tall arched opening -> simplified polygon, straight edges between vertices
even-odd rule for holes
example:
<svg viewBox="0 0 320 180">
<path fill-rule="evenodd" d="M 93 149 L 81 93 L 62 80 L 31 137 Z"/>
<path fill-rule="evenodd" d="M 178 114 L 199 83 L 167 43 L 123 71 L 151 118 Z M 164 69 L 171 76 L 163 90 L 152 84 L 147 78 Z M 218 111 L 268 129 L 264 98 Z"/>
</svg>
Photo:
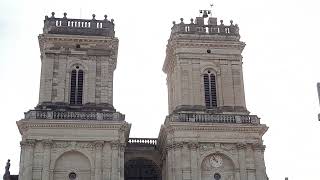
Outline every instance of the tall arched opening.
<svg viewBox="0 0 320 180">
<path fill-rule="evenodd" d="M 142 158 L 134 158 L 136 159 L 128 160 L 125 164 L 125 175 L 124 180 L 161 180 L 161 171 L 158 165 L 156 164 L 151 160 L 146 159 Z"/>
</svg>

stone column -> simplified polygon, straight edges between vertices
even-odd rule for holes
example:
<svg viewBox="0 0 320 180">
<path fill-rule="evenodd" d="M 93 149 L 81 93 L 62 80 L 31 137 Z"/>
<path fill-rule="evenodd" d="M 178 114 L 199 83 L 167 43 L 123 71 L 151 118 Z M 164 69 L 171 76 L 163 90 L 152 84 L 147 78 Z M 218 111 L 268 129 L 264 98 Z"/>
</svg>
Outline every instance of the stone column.
<svg viewBox="0 0 320 180">
<path fill-rule="evenodd" d="M 182 161 L 182 179 L 186 179 L 187 180 L 191 179 L 191 173 L 190 156 L 190 151 L 187 143 L 185 142 L 183 143 L 182 152 L 182 157 L 181 155 Z"/>
<path fill-rule="evenodd" d="M 200 168 L 198 168 L 197 157 L 197 152 L 198 144 L 193 142 L 190 142 L 188 145 L 190 149 L 190 155 L 191 159 L 190 157 L 191 169 L 191 179 L 194 180 L 198 180 L 199 178 L 198 179 L 199 175 L 199 172 L 198 172 Z"/>
<path fill-rule="evenodd" d="M 180 143 L 176 143 L 174 146 L 174 157 L 175 161 L 173 169 L 175 174 L 175 180 L 182 180 L 182 167 L 181 150 L 183 145 Z"/>
<path fill-rule="evenodd" d="M 111 179 L 114 180 L 119 180 L 119 166 L 118 168 L 119 162 L 119 156 L 118 158 L 119 150 L 119 142 L 112 142 L 111 146 L 112 148 L 112 159 L 111 174 L 112 172 Z"/>
<path fill-rule="evenodd" d="M 124 156 L 125 148 L 125 144 L 123 143 L 124 144 L 120 144 L 120 149 L 119 147 L 120 153 L 119 151 L 120 155 L 120 180 L 124 180 Z"/>
<path fill-rule="evenodd" d="M 174 164 L 173 155 L 173 149 L 172 145 L 167 145 L 166 149 L 167 151 L 167 180 L 172 180 L 174 179 L 173 174 L 173 162 Z"/>
<path fill-rule="evenodd" d="M 240 172 L 240 179 L 243 180 L 247 180 L 246 164 L 245 149 L 246 151 L 246 144 L 240 143 L 241 144 L 237 144 L 238 154 L 239 154 L 239 158 L 238 162 L 239 160 Z"/>
<path fill-rule="evenodd" d="M 167 157 L 167 153 L 165 150 L 161 152 L 161 168 L 160 166 L 161 170 L 161 173 L 162 179 L 167 179 L 166 175 L 167 173 L 167 165 L 168 165 L 166 157 Z"/>
<path fill-rule="evenodd" d="M 23 156 L 24 161 L 23 166 L 23 171 L 22 178 L 20 178 L 18 179 L 25 180 L 32 180 L 33 174 L 32 175 L 33 161 L 34 147 L 36 143 L 36 141 L 34 140 L 25 140 L 27 141 L 23 141 L 20 143 L 22 147 L 23 148 L 25 149 L 24 158 Z"/>
<path fill-rule="evenodd" d="M 111 146 L 110 142 L 106 143 L 105 142 L 103 149 L 103 180 L 111 180 L 111 159 L 112 153 Z"/>
<path fill-rule="evenodd" d="M 20 144 L 21 148 L 20 157 L 19 174 L 19 180 L 23 180 L 22 179 L 24 169 L 23 165 L 24 166 L 25 149 L 25 147 L 23 141 L 21 141 Z"/>
<path fill-rule="evenodd" d="M 102 148 L 104 144 L 104 141 L 97 141 L 94 143 L 95 147 L 95 180 L 102 180 Z"/>
<path fill-rule="evenodd" d="M 259 180 L 267 180 L 266 171 L 266 169 L 264 159 L 264 154 L 265 146 L 261 144 L 255 144 L 253 145 L 254 155 L 255 162 L 256 174 L 256 179 Z"/>
<path fill-rule="evenodd" d="M 51 154 L 51 148 L 53 143 L 52 140 L 50 140 L 46 139 L 48 140 L 43 140 L 42 143 L 44 152 L 43 150 L 43 163 L 42 167 L 43 165 L 42 174 L 42 180 L 49 180 L 50 178 L 50 170 L 49 172 L 50 168 Z"/>
</svg>

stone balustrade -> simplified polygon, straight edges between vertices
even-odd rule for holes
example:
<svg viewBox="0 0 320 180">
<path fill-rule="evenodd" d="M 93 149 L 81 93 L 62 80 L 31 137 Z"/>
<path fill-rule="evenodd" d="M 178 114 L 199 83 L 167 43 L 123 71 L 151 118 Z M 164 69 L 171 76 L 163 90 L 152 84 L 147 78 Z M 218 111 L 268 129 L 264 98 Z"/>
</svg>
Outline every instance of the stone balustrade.
<svg viewBox="0 0 320 180">
<path fill-rule="evenodd" d="M 157 138 L 129 138 L 128 143 L 130 144 L 134 144 L 149 145 L 155 145 L 153 146 L 157 145 Z"/>
<path fill-rule="evenodd" d="M 217 123 L 236 124 L 260 124 L 260 119 L 258 116 L 254 115 L 244 115 L 224 114 L 206 114 L 186 113 L 178 113 L 176 114 L 172 114 L 166 117 L 166 123 L 169 122 L 188 122 L 207 123 Z"/>
<path fill-rule="evenodd" d="M 103 20 L 97 20 L 96 21 L 94 13 L 92 16 L 93 17 L 91 20 L 87 19 L 71 19 L 66 17 L 68 13 L 64 13 L 64 17 L 62 18 L 56 18 L 54 12 L 52 12 L 52 16 L 50 17 L 46 16 L 44 22 L 44 26 L 43 30 L 44 34 L 57 34 L 76 35 L 97 36 L 101 36 L 114 37 L 115 34 L 114 29 L 114 22 L 112 18 L 110 21 L 107 19 L 107 15 L 103 16 L 106 18 Z"/>
<path fill-rule="evenodd" d="M 215 35 L 236 36 L 240 36 L 239 33 L 239 28 L 237 24 L 234 25 L 232 20 L 230 21 L 230 25 L 225 25 L 223 24 L 223 20 L 220 20 L 220 24 L 218 25 L 216 21 L 218 19 L 210 17 L 208 21 L 208 24 L 204 24 L 204 19 L 200 17 L 197 17 L 195 24 L 193 19 L 192 18 L 190 24 L 186 24 L 183 22 L 183 18 L 179 19 L 182 21 L 178 24 L 177 25 L 174 21 L 171 34 L 200 34 Z"/>
<path fill-rule="evenodd" d="M 97 112 L 91 111 L 93 112 L 87 111 L 62 111 L 42 110 L 31 110 L 25 113 L 25 119 L 37 119 L 58 120 L 91 120 L 112 121 L 124 121 L 125 117 L 126 116 L 118 112 Z"/>
</svg>

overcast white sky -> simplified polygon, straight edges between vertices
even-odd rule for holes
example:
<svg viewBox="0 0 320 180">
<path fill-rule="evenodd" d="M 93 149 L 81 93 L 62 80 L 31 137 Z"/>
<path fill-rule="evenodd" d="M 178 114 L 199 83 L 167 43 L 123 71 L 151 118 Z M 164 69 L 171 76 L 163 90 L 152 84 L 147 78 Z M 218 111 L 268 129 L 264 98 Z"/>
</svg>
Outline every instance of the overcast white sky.
<svg viewBox="0 0 320 180">
<path fill-rule="evenodd" d="M 320 63 L 319 59 L 320 25 L 319 21 L 320 13 L 320 2 L 316 0 L 217 0 L 213 2 L 209 0 L 138 0 L 132 1 L 116 0 L 92 0 L 88 1 L 76 0 L 37 0 L 1 0 L 0 5 L 0 113 L 1 116 L 0 139 L 2 147 L 0 154 L 0 173 L 3 174 L 6 161 L 9 157 L 12 161 L 11 172 L 17 175 L 18 169 L 20 149 L 19 145 L 20 135 L 16 126 L 15 122 L 23 118 L 23 113 L 37 105 L 40 75 L 40 55 L 37 37 L 42 31 L 44 16 L 49 15 L 52 11 L 56 11 L 56 17 L 62 17 L 63 12 L 67 12 L 69 18 L 91 18 L 91 14 L 95 13 L 97 19 L 103 19 L 104 14 L 115 19 L 116 29 L 116 35 L 120 41 L 118 64 L 115 74 L 114 83 L 114 105 L 116 109 L 126 115 L 126 120 L 132 124 L 130 137 L 157 137 L 160 127 L 167 114 L 167 99 L 165 75 L 162 71 L 162 65 L 164 60 L 166 43 L 168 39 L 173 20 L 178 21 L 181 16 L 188 22 L 190 18 L 198 17 L 198 9 L 208 9 L 210 3 L 214 3 L 214 16 L 227 22 L 231 19 L 240 26 L 241 40 L 247 44 L 243 54 L 244 58 L 243 62 L 247 107 L 250 112 L 261 117 L 261 122 L 267 124 L 270 128 L 264 137 L 266 148 L 265 155 L 268 177 L 272 180 L 278 180 L 288 176 L 290 180 L 319 180 L 320 144 L 320 123 L 317 119 L 317 115 L 320 111 L 316 88 L 316 82 L 320 81 Z"/>
</svg>

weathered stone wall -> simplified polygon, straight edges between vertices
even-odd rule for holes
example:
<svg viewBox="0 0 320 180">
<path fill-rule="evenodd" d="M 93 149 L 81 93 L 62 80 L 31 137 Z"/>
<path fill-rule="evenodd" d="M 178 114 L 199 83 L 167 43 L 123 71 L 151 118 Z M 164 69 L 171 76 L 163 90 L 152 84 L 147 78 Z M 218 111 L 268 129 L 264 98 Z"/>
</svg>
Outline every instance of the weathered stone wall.
<svg viewBox="0 0 320 180">
<path fill-rule="evenodd" d="M 77 66 L 84 71 L 83 104 L 90 103 L 100 104 L 103 103 L 113 104 L 113 73 L 116 67 L 117 58 L 118 38 L 88 37 L 77 37 L 69 35 L 61 35 L 43 34 L 39 36 L 39 40 L 41 52 L 42 65 L 40 87 L 39 103 L 46 102 L 56 102 L 69 103 L 70 93 L 70 76 L 72 69 Z"/>
<path fill-rule="evenodd" d="M 266 125 L 259 125 L 255 127 L 240 125 L 227 125 L 187 123 L 177 123 L 173 124 L 165 124 L 162 129 L 159 137 L 161 153 L 165 169 L 162 170 L 166 172 L 166 180 L 177 179 L 185 179 L 200 180 L 213 179 L 214 173 L 219 173 L 224 180 L 266 180 L 266 175 L 264 159 L 264 146 L 261 138 L 266 130 Z M 221 165 L 216 165 L 212 162 L 207 161 L 213 156 L 217 156 L 221 157 Z"/>
<path fill-rule="evenodd" d="M 203 75 L 205 71 L 209 69 L 215 74 L 216 78 L 217 95 L 218 107 L 240 107 L 240 109 L 245 110 L 246 108 L 243 82 L 242 71 L 242 58 L 241 53 L 244 47 L 244 43 L 236 39 L 232 41 L 221 38 L 221 39 L 215 38 L 218 36 L 211 35 L 200 37 L 199 35 L 189 34 L 179 34 L 177 35 L 172 35 L 167 46 L 167 55 L 163 69 L 167 74 L 167 79 L 169 102 L 169 113 L 172 113 L 176 109 L 184 105 L 191 106 L 205 106 Z"/>
<path fill-rule="evenodd" d="M 130 127 L 126 122 L 103 123 L 91 122 L 90 125 L 86 122 L 82 123 L 78 122 L 67 123 L 58 122 L 46 122 L 37 120 L 37 122 L 25 121 L 18 121 L 19 127 L 23 135 L 21 143 L 21 157 L 19 178 L 22 180 L 60 180 L 68 178 L 69 173 L 74 172 L 82 179 L 101 180 L 120 180 L 124 178 L 124 151 L 128 137 Z"/>
</svg>

